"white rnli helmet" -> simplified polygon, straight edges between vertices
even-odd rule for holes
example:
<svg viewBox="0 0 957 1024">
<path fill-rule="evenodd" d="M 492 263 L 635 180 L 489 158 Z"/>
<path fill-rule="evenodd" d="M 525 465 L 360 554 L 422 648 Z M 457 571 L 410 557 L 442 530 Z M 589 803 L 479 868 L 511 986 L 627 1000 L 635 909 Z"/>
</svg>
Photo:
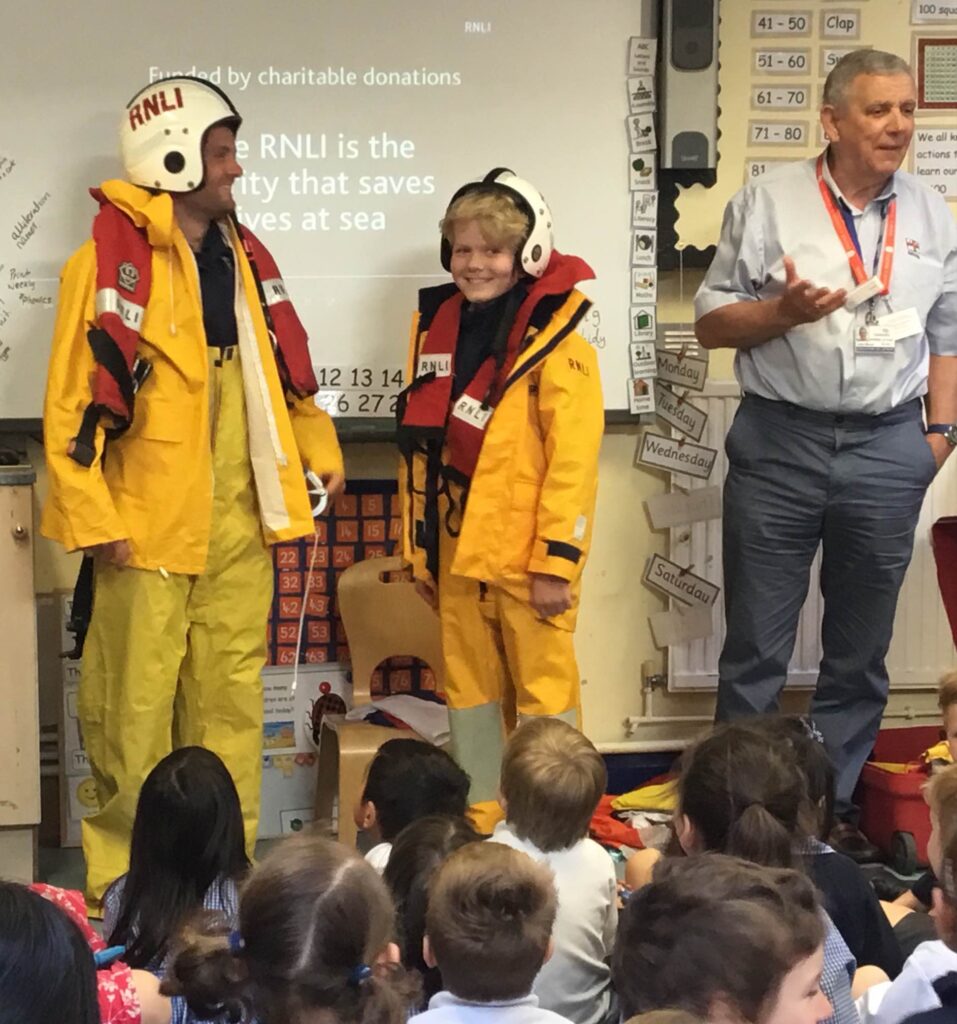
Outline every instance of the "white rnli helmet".
<svg viewBox="0 0 957 1024">
<path fill-rule="evenodd" d="M 178 76 L 157 80 L 138 92 L 127 105 L 120 130 L 122 160 L 129 179 L 133 184 L 173 193 L 187 193 L 202 186 L 204 175 L 202 146 L 205 133 L 216 124 L 226 123 L 237 131 L 242 119 L 226 94 L 210 82 L 189 76 Z"/>
<path fill-rule="evenodd" d="M 457 190 L 448 204 L 449 208 L 461 197 L 469 192 L 498 191 L 509 196 L 529 221 L 529 231 L 518 251 L 516 258 L 523 272 L 537 279 L 544 274 L 554 247 L 551 211 L 545 199 L 536 187 L 507 168 L 495 168 L 480 181 L 471 182 Z M 441 243 L 441 261 L 444 269 L 449 270 L 451 266 L 451 244 L 443 237 Z"/>
</svg>

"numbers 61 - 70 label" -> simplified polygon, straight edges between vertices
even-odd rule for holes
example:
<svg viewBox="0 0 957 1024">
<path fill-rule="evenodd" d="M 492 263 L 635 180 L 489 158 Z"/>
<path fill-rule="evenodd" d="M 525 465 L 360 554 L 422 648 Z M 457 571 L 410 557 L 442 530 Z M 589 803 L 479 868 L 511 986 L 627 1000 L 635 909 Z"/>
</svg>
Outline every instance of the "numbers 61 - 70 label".
<svg viewBox="0 0 957 1024">
<path fill-rule="evenodd" d="M 751 95 L 752 107 L 758 109 L 785 110 L 789 109 L 800 110 L 808 109 L 810 102 L 810 86 L 805 84 L 780 86 L 764 84 L 752 87 Z"/>
</svg>

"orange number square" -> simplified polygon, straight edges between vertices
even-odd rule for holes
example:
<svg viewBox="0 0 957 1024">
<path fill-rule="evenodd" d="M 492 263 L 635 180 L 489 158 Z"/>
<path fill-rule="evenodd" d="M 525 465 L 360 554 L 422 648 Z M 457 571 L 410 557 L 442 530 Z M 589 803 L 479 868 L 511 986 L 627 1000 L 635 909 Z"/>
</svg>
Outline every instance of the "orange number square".
<svg viewBox="0 0 957 1024">
<path fill-rule="evenodd" d="M 362 515 L 367 517 L 382 516 L 384 511 L 384 496 L 381 494 L 367 494 L 362 496 L 361 501 L 361 507 Z"/>
<path fill-rule="evenodd" d="M 356 495 L 345 494 L 341 494 L 335 499 L 334 510 L 337 517 L 355 517 L 358 512 L 358 504 Z"/>
<path fill-rule="evenodd" d="M 362 535 L 363 542 L 367 543 L 374 542 L 383 542 L 386 538 L 386 527 L 384 519 L 371 519 L 363 522 Z"/>
<path fill-rule="evenodd" d="M 296 645 L 298 637 L 298 621 L 291 623 L 280 623 L 277 627 L 276 632 L 277 642 L 281 644 L 289 644 Z"/>
<path fill-rule="evenodd" d="M 308 623 L 308 633 L 307 635 L 309 644 L 326 644 L 330 642 L 331 636 L 331 627 L 329 621 L 312 621 Z"/>
<path fill-rule="evenodd" d="M 359 539 L 358 521 L 354 520 L 341 520 L 336 522 L 336 543 L 340 544 L 347 543 L 356 543 Z"/>
<path fill-rule="evenodd" d="M 298 569 L 300 562 L 300 552 L 298 546 L 279 546 L 276 550 L 276 565 L 282 569 Z"/>
<path fill-rule="evenodd" d="M 333 549 L 333 566 L 338 569 L 350 566 L 355 562 L 355 551 L 353 547 L 348 545 L 336 546 Z M 337 572 L 337 579 L 339 574 Z"/>
<path fill-rule="evenodd" d="M 300 572 L 292 571 L 280 571 L 279 578 L 278 590 L 280 594 L 293 594 L 302 590 L 302 577 Z"/>
</svg>

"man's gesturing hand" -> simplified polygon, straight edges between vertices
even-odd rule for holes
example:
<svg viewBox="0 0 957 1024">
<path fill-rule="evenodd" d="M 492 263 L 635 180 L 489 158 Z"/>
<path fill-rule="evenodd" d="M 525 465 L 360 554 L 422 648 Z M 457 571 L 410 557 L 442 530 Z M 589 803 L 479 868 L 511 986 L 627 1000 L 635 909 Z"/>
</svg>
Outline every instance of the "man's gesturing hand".
<svg viewBox="0 0 957 1024">
<path fill-rule="evenodd" d="M 786 255 L 783 260 L 786 277 L 785 290 L 779 301 L 782 315 L 795 325 L 817 321 L 835 311 L 843 305 L 847 294 L 845 288 L 834 291 L 824 288 L 817 288 L 810 281 L 800 278 L 797 273 L 794 261 Z"/>
</svg>

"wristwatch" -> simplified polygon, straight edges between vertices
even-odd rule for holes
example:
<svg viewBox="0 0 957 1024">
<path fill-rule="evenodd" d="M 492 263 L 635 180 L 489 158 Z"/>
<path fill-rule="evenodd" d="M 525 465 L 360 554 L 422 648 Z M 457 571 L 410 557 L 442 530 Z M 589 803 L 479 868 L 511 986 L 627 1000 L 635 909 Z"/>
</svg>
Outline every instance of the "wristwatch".
<svg viewBox="0 0 957 1024">
<path fill-rule="evenodd" d="M 926 434 L 942 434 L 951 447 L 957 447 L 957 423 L 934 423 L 926 425 Z"/>
</svg>

